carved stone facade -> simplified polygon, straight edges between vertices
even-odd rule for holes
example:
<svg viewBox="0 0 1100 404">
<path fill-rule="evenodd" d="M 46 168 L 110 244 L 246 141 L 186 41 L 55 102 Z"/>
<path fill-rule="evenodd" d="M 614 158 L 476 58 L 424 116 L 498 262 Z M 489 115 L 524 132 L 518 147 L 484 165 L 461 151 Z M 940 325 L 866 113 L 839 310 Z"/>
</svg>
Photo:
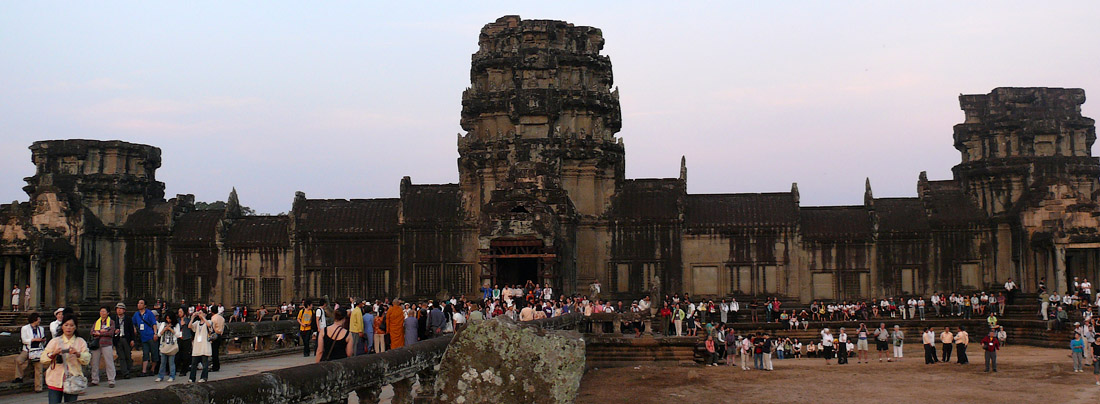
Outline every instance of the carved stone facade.
<svg viewBox="0 0 1100 404">
<path fill-rule="evenodd" d="M 921 172 L 913 198 L 874 198 L 869 181 L 861 206 L 801 207 L 797 185 L 782 193 L 688 194 L 686 160 L 676 178 L 626 179 L 619 103 L 600 29 L 507 15 L 483 27 L 471 69 L 471 86 L 463 94 L 457 184 L 415 184 L 407 177 L 401 180 L 399 199 L 319 200 L 297 193 L 287 216 L 244 216 L 234 190 L 224 210 L 195 210 L 193 195 L 164 199 L 164 185 L 154 179 L 161 157 L 158 148 L 115 141 L 65 140 L 36 142 L 30 149 L 38 172 L 27 180 L 29 201 L 0 206 L 0 247 L 5 291 L 14 283 L 32 285 L 34 304 L 55 305 L 158 297 L 255 305 L 312 297 L 436 296 L 449 293 L 476 295 L 481 284 L 548 283 L 563 293 L 586 292 L 591 281 L 601 280 L 606 296 L 630 298 L 658 289 L 701 296 L 772 295 L 801 300 L 882 296 L 991 287 L 1012 277 L 1030 291 L 1045 277 L 1051 289 L 1064 290 L 1074 276 L 1100 279 L 1100 183 L 1100 161 L 1090 153 L 1096 136 L 1094 120 L 1080 116 L 1083 90 L 1051 88 L 995 88 L 990 94 L 960 96 L 965 122 L 955 127 L 955 145 L 963 157 L 951 180 L 933 181 Z"/>
</svg>

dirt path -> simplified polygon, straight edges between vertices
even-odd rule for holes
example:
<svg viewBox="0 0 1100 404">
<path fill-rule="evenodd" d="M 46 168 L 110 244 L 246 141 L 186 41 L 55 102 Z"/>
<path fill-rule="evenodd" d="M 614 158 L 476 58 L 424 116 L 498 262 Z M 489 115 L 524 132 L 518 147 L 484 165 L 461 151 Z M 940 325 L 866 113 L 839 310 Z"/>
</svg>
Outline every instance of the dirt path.
<svg viewBox="0 0 1100 404">
<path fill-rule="evenodd" d="M 924 365 L 922 347 L 909 345 L 906 350 L 906 359 L 899 363 L 855 364 L 826 366 L 822 359 L 791 359 L 774 361 L 775 372 L 743 371 L 738 367 L 646 367 L 590 370 L 583 378 L 578 403 L 628 402 L 634 404 L 680 402 L 705 403 L 805 403 L 831 402 L 938 403 L 1095 403 L 1100 397 L 1100 386 L 1095 385 L 1091 367 L 1084 373 L 1073 373 L 1068 350 L 1014 346 L 1010 346 L 999 354 L 999 373 L 984 373 L 982 352 L 969 352 L 970 365 L 946 364 Z"/>
</svg>

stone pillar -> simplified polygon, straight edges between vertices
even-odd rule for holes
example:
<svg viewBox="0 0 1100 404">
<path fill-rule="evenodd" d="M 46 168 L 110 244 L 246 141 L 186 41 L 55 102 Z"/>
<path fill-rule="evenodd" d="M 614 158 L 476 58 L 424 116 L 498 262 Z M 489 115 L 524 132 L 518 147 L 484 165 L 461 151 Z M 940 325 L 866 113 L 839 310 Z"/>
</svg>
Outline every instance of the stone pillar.
<svg viewBox="0 0 1100 404">
<path fill-rule="evenodd" d="M 33 291 L 30 299 L 21 298 L 22 306 L 28 308 L 32 307 L 32 301 L 36 300 L 35 297 L 41 294 L 42 286 L 40 282 L 40 278 L 39 273 L 44 270 L 42 267 L 42 262 L 38 256 L 32 256 L 30 260 L 29 277 L 30 277 L 29 282 Z M 22 302 L 23 300 L 31 300 L 29 301 Z"/>
<path fill-rule="evenodd" d="M 621 327 L 623 315 L 617 313 L 612 321 L 612 334 L 622 334 Z"/>
<path fill-rule="evenodd" d="M 1064 245 L 1054 245 L 1054 280 L 1055 286 L 1054 290 L 1058 291 L 1059 294 L 1065 294 L 1067 291 L 1067 284 L 1065 260 L 1066 254 Z"/>
<path fill-rule="evenodd" d="M 13 287 L 12 283 L 14 276 L 13 272 L 15 267 L 12 264 L 13 257 L 9 256 L 3 256 L 3 288 L 0 294 L 3 300 L 0 304 L 0 308 L 7 309 L 11 308 L 11 303 L 9 294 Z"/>
<path fill-rule="evenodd" d="M 429 366 L 417 374 L 419 387 L 417 390 L 414 402 L 418 404 L 430 404 L 434 402 L 435 398 L 435 380 L 438 373 L 434 366 Z"/>
<path fill-rule="evenodd" d="M 378 404 L 380 401 L 380 396 L 382 389 L 380 385 L 376 387 L 367 388 L 356 390 L 356 393 L 358 397 L 358 402 L 364 404 Z"/>
<path fill-rule="evenodd" d="M 413 389 L 415 378 L 408 378 L 395 382 L 391 385 L 393 389 L 394 395 L 390 402 L 393 404 L 414 404 L 414 396 Z"/>
</svg>

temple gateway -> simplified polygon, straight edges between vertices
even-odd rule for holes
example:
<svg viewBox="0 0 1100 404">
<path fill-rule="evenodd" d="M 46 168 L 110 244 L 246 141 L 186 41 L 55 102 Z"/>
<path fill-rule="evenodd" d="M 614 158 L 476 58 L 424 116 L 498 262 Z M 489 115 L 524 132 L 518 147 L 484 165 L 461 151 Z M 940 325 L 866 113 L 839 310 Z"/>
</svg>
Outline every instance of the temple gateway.
<svg viewBox="0 0 1100 404">
<path fill-rule="evenodd" d="M 472 62 L 470 87 L 463 91 L 457 184 L 417 184 L 402 178 L 398 199 L 311 199 L 297 192 L 287 216 L 244 216 L 235 190 L 223 210 L 196 210 L 192 194 L 164 199 L 164 184 L 155 179 L 161 160 L 159 148 L 119 141 L 69 140 L 36 141 L 30 148 L 36 174 L 26 179 L 29 201 L 0 205 L 0 249 L 4 291 L 31 284 L 33 305 L 56 306 L 157 298 L 258 306 L 309 297 L 435 297 L 442 294 L 476 294 L 482 284 L 547 283 L 565 293 L 588 292 L 588 284 L 599 279 L 607 298 L 635 298 L 654 290 L 713 297 L 763 295 L 801 300 L 891 296 L 994 287 L 1010 278 L 1032 291 L 1044 277 L 1049 288 L 1063 292 L 1074 277 L 1100 278 L 1100 208 L 1098 204 L 1100 161 L 1090 153 L 1096 137 L 1094 121 L 1081 115 L 1084 90 L 1054 88 L 995 88 L 988 94 L 959 96 L 965 120 L 954 127 L 954 145 L 962 157 L 950 180 L 931 180 L 919 173 L 914 198 L 875 198 L 868 181 L 862 205 L 801 207 L 797 184 L 780 193 L 688 194 L 686 163 L 673 178 L 627 179 L 618 95 L 600 29 L 561 22 L 505 16 L 483 27 Z"/>
</svg>

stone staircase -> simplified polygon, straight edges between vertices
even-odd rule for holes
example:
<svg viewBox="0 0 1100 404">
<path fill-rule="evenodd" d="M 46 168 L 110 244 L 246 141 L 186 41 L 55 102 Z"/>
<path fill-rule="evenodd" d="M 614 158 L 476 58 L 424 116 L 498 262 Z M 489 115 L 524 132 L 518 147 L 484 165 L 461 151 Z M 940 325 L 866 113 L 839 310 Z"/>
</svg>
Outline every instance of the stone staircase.
<svg viewBox="0 0 1100 404">
<path fill-rule="evenodd" d="M 695 346 L 698 338 L 686 337 L 660 337 L 656 338 L 645 336 L 639 338 L 605 335 L 587 335 L 585 339 L 586 345 L 586 368 L 626 367 L 643 365 L 670 366 L 689 365 L 695 363 Z"/>
</svg>

